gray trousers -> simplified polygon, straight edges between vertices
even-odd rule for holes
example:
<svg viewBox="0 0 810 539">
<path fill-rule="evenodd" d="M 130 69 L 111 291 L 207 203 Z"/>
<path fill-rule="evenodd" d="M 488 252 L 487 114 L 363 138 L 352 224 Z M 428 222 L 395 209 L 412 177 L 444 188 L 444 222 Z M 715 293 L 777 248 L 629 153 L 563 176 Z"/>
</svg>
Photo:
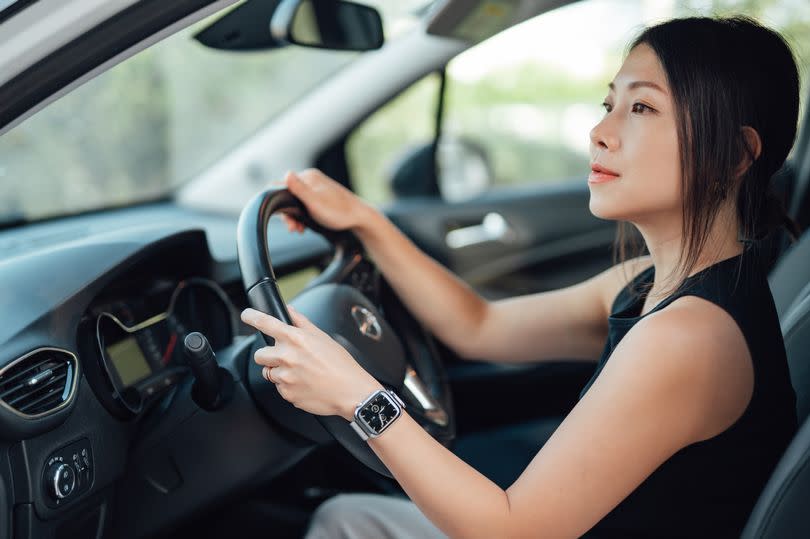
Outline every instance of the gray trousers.
<svg viewBox="0 0 810 539">
<path fill-rule="evenodd" d="M 442 539 L 447 537 L 425 517 L 414 503 L 404 498 L 373 494 L 341 494 L 330 499 L 320 505 L 314 514 L 305 539 Z"/>
<path fill-rule="evenodd" d="M 445 537 L 421 512 L 412 502 L 404 498 L 370 494 L 341 494 L 326 501 L 315 512 L 305 539 L 437 539 Z M 505 489 L 514 482 L 562 421 L 563 417 L 549 417 L 524 425 L 510 426 L 466 436 L 457 441 L 454 450 L 459 457 Z M 493 452 L 497 453 L 498 459 L 492 459 Z"/>
</svg>

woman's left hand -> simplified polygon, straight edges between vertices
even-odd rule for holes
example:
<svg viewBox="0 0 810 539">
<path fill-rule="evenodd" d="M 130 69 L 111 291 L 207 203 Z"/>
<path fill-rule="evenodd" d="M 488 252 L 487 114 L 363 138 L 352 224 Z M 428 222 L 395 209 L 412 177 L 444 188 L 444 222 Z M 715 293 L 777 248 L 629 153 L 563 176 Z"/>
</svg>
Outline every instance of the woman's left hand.
<svg viewBox="0 0 810 539">
<path fill-rule="evenodd" d="M 288 306 L 295 327 L 288 325 L 274 317 L 250 308 L 242 311 L 241 320 L 275 339 L 275 345 L 261 348 L 254 355 L 255 362 L 263 367 L 263 377 L 273 383 L 281 396 L 296 407 L 316 415 L 339 415 L 351 421 L 356 406 L 374 391 L 383 388 L 381 384 L 368 374 L 344 348 L 305 317 Z"/>
</svg>

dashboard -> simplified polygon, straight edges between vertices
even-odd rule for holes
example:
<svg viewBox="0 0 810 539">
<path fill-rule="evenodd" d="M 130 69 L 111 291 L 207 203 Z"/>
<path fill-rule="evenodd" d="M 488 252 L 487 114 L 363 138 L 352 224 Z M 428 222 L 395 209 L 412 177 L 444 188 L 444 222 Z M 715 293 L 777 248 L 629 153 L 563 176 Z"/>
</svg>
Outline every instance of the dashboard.
<svg viewBox="0 0 810 539">
<path fill-rule="evenodd" d="M 4 289 L 0 302 L 0 537 L 67 539 L 98 536 L 106 528 L 108 537 L 149 537 L 230 492 L 270 480 L 305 456 L 312 447 L 275 427 L 255 404 L 245 373 L 255 342 L 252 330 L 239 322 L 238 313 L 246 304 L 235 251 L 236 218 L 191 211 L 166 203 L 53 221 L 0 232 L 0 279 Z M 330 245 L 317 234 L 289 235 L 281 223 L 271 223 L 274 264 L 288 300 L 320 269 L 330 253 Z M 217 413 L 199 408 L 192 397 L 194 382 L 184 352 L 184 337 L 195 330 L 205 335 L 233 386 L 229 404 Z M 366 263 L 358 263 L 345 282 L 373 292 L 373 277 Z M 36 414 L 21 412 L 17 394 L 37 405 Z"/>
</svg>

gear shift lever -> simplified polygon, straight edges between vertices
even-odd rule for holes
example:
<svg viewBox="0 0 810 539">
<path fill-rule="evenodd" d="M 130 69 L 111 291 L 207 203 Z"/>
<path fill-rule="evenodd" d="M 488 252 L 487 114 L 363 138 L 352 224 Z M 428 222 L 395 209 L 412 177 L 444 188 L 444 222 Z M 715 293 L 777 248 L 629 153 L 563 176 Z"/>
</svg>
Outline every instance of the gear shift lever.
<svg viewBox="0 0 810 539">
<path fill-rule="evenodd" d="M 229 400 L 233 392 L 233 379 L 228 371 L 219 367 L 216 361 L 215 355 L 209 343 L 203 334 L 194 331 L 184 338 L 184 350 L 195 379 L 192 389 L 192 397 L 196 404 L 205 410 L 212 411 L 219 409 Z"/>
</svg>

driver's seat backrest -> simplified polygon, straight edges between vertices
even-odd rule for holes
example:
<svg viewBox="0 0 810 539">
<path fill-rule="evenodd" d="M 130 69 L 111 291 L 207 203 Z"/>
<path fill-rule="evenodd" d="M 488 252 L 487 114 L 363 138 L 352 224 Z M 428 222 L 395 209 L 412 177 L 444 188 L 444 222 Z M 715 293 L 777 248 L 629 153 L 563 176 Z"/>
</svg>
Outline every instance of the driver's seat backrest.
<svg viewBox="0 0 810 539">
<path fill-rule="evenodd" d="M 787 249 L 771 270 L 768 278 L 776 307 L 780 320 L 784 320 L 784 316 L 791 307 L 805 294 L 809 292 L 808 287 L 810 283 L 810 232 L 805 232 L 798 241 Z"/>
<path fill-rule="evenodd" d="M 810 232 L 806 232 L 783 256 L 770 273 L 769 282 L 780 321 L 792 384 L 796 393 L 797 413 L 799 426 L 810 413 Z"/>
<path fill-rule="evenodd" d="M 797 398 L 797 412 L 800 429 L 781 458 L 764 489 L 741 536 L 747 538 L 810 538 L 810 456 L 810 349 L 810 269 L 810 233 L 805 233 L 797 244 L 792 247 L 778 263 L 770 275 L 770 284 L 779 315 L 792 382 Z"/>
<path fill-rule="evenodd" d="M 767 539 L 806 538 L 810 537 L 810 511 L 807 504 L 810 499 L 810 420 L 805 420 L 772 474 L 750 516 L 742 535 L 743 539 Z"/>
</svg>

